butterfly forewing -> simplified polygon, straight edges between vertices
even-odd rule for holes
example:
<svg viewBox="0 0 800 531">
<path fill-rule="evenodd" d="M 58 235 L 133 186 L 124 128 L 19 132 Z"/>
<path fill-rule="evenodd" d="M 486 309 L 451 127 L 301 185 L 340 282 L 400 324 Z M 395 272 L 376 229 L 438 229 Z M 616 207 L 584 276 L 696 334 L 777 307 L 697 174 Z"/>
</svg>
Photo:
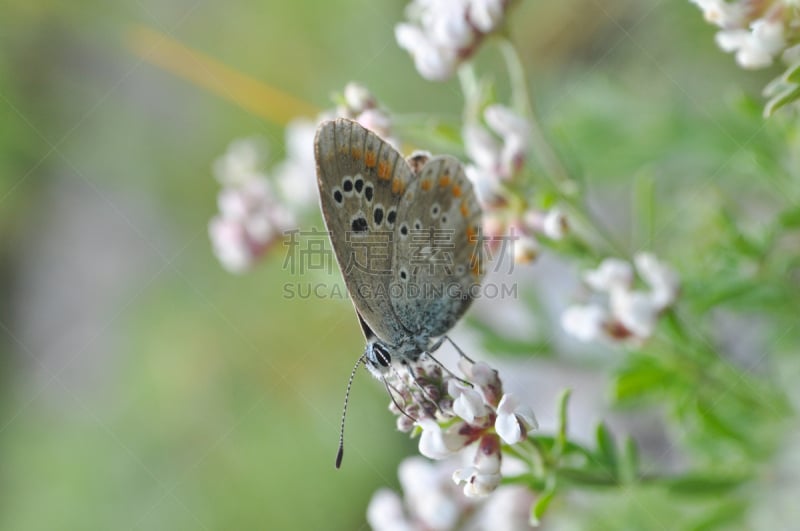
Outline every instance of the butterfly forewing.
<svg viewBox="0 0 800 531">
<path fill-rule="evenodd" d="M 398 205 L 414 176 L 408 164 L 392 146 L 358 124 L 346 119 L 341 118 L 321 124 L 315 142 L 318 184 L 323 215 L 333 246 L 334 251 L 356 310 L 372 331 L 381 339 L 390 344 L 399 344 L 409 333 L 395 315 L 389 295 L 395 246 L 394 235 L 398 217 Z"/>
</svg>

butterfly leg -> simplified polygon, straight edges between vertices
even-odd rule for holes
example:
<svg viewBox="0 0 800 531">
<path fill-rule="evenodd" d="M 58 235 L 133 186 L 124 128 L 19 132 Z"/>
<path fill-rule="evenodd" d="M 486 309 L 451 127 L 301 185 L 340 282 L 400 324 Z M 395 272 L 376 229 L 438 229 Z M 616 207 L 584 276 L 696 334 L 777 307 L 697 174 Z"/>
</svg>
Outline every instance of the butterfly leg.
<svg viewBox="0 0 800 531">
<path fill-rule="evenodd" d="M 444 340 L 445 339 L 447 339 L 456 350 L 462 358 L 466 359 L 469 363 L 474 364 L 475 362 L 464 353 L 460 348 L 449 336 L 445 335 L 438 341 L 440 342 Z"/>
<path fill-rule="evenodd" d="M 402 393 L 393 386 L 384 378 L 383 382 L 392 402 L 395 406 L 400 412 L 411 420 L 415 422 L 417 419 L 408 414 L 402 406 L 398 402 L 395 397 L 395 392 L 402 397 Z"/>
</svg>

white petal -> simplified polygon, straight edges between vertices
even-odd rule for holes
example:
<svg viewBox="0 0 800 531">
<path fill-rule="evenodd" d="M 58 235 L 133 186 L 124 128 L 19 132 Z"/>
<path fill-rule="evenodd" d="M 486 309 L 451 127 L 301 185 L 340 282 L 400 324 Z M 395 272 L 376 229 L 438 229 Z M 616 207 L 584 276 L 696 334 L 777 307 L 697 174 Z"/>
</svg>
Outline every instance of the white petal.
<svg viewBox="0 0 800 531">
<path fill-rule="evenodd" d="M 481 396 L 478 392 L 465 386 L 460 384 L 455 380 L 451 379 L 448 383 L 448 394 L 454 398 L 453 407 L 453 412 L 468 423 L 473 424 L 476 418 L 485 417 L 489 412 L 485 405 Z"/>
<path fill-rule="evenodd" d="M 567 308 L 561 315 L 561 324 L 563 329 L 568 333 L 585 342 L 589 342 L 597 339 L 603 335 L 603 327 L 608 318 L 608 314 L 604 308 L 593 304 L 582 306 L 572 306 Z"/>
<path fill-rule="evenodd" d="M 375 531 L 412 531 L 414 528 L 407 518 L 405 514 L 401 498 L 394 492 L 386 488 L 382 488 L 374 493 L 367 508 L 367 520 L 371 528 Z"/>
<path fill-rule="evenodd" d="M 568 228 L 567 217 L 557 206 L 548 211 L 544 218 L 542 225 L 543 233 L 548 237 L 554 240 L 561 240 L 566 235 Z"/>
<path fill-rule="evenodd" d="M 470 19 L 476 27 L 484 33 L 488 33 L 498 28 L 503 21 L 504 13 L 504 4 L 502 0 L 472 0 L 470 3 Z"/>
<path fill-rule="evenodd" d="M 586 283 L 594 290 L 600 292 L 608 292 L 616 288 L 630 286 L 633 280 L 633 271 L 631 265 L 627 262 L 623 260 L 615 258 L 607 258 L 601 263 L 597 269 L 585 272 L 583 278 Z"/>
<path fill-rule="evenodd" d="M 648 338 L 653 334 L 657 321 L 659 309 L 656 305 L 651 294 L 639 291 L 616 290 L 611 293 L 610 304 L 612 313 L 623 326 L 635 335 L 641 338 Z"/>
<path fill-rule="evenodd" d="M 633 258 L 638 272 L 651 289 L 653 303 L 659 309 L 663 309 L 671 305 L 677 297 L 679 289 L 679 279 L 677 274 L 671 267 L 660 261 L 652 253 L 639 253 Z"/>
</svg>

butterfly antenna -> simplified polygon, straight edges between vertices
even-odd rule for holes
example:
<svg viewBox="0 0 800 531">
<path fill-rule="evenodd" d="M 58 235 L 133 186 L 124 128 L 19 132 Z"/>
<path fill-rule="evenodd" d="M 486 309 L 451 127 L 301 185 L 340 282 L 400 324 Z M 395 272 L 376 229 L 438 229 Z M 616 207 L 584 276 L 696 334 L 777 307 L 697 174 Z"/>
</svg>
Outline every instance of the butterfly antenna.
<svg viewBox="0 0 800 531">
<path fill-rule="evenodd" d="M 460 356 L 468 361 L 469 363 L 474 364 L 475 362 L 465 354 L 462 350 L 448 335 L 443 336 L 447 339 L 456 350 Z"/>
<path fill-rule="evenodd" d="M 340 427 L 339 442 L 335 466 L 338 470 L 340 467 L 343 459 L 344 437 L 345 421 L 351 388 L 356 372 L 359 367 L 365 360 L 364 354 L 357 361 L 351 372 L 347 385 L 343 408 Z"/>
</svg>

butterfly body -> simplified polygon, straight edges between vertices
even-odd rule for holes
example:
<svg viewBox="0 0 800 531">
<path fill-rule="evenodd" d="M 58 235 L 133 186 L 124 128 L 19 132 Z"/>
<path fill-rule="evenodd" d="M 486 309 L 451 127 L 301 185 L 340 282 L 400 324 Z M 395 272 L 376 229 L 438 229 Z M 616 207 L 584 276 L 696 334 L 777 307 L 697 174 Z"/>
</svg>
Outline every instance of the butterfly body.
<svg viewBox="0 0 800 531">
<path fill-rule="evenodd" d="M 442 342 L 437 339 L 453 327 L 472 302 L 483 276 L 482 245 L 480 240 L 481 212 L 470 184 L 459 161 L 453 157 L 413 155 L 407 162 L 390 144 L 355 122 L 341 118 L 320 124 L 315 141 L 318 184 L 323 215 L 337 259 L 367 342 L 364 356 L 371 371 L 378 376 L 386 373 L 394 362 L 415 362 L 424 352 L 432 352 Z"/>
</svg>

